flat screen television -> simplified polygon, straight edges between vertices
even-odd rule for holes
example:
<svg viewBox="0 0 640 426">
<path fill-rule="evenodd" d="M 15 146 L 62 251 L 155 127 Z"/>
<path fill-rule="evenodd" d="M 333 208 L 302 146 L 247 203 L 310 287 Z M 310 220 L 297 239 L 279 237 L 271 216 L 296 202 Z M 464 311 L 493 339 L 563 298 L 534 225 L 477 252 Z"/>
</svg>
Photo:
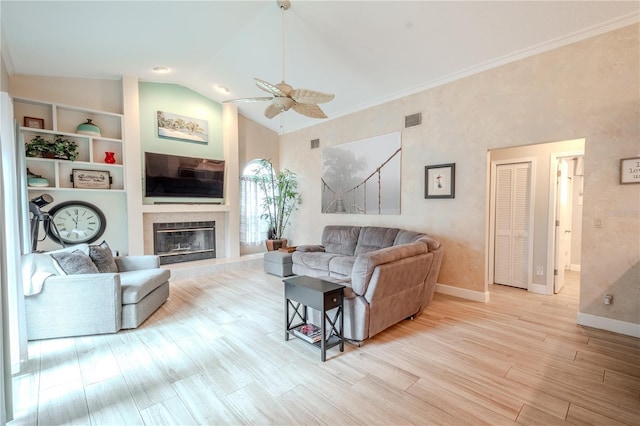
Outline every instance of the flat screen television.
<svg viewBox="0 0 640 426">
<path fill-rule="evenodd" d="M 225 164 L 224 160 L 218 160 L 145 152 L 145 197 L 154 197 L 213 198 L 220 199 L 224 197 L 224 184 Z"/>
</svg>

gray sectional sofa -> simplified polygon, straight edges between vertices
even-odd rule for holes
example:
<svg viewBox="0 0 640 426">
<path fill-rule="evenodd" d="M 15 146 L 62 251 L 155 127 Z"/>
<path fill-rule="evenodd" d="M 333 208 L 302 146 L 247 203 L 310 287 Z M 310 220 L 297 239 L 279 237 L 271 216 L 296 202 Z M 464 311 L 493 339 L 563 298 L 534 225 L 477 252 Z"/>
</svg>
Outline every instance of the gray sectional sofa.
<svg viewBox="0 0 640 426">
<path fill-rule="evenodd" d="M 367 339 L 406 318 L 419 315 L 432 299 L 436 284 L 444 249 L 438 241 L 425 234 L 396 228 L 347 226 L 326 226 L 323 231 L 321 245 L 300 245 L 292 255 L 292 270 L 294 274 L 319 277 L 345 285 L 344 314 L 344 337 L 359 342 Z"/>
</svg>

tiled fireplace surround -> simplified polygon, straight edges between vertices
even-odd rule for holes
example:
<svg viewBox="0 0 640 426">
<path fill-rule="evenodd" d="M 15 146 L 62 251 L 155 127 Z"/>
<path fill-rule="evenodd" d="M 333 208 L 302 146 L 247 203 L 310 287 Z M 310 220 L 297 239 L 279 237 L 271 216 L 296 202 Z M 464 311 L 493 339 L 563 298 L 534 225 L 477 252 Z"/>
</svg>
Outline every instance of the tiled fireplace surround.
<svg viewBox="0 0 640 426">
<path fill-rule="evenodd" d="M 224 247 L 226 227 L 225 219 L 226 214 L 223 212 L 164 212 L 160 213 L 145 213 L 143 217 L 144 254 L 154 254 L 154 236 L 153 223 L 160 223 L 190 222 L 205 221 L 215 221 L 216 229 L 215 233 L 216 243 L 216 249 L 217 257 L 224 257 L 225 250 Z"/>
</svg>

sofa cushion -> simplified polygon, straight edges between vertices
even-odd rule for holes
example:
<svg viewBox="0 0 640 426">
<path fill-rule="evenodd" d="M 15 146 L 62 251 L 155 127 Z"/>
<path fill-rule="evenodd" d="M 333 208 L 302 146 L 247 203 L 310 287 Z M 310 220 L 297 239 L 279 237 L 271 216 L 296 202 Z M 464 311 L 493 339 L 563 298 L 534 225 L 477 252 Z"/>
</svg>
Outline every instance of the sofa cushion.
<svg viewBox="0 0 640 426">
<path fill-rule="evenodd" d="M 122 293 L 122 303 L 127 304 L 136 303 L 161 285 L 169 280 L 170 276 L 170 269 L 150 269 L 122 272 L 119 274 L 121 283 Z"/>
<path fill-rule="evenodd" d="M 360 232 L 355 252 L 356 256 L 384 248 L 392 246 L 396 238 L 399 229 L 395 228 L 377 227 L 363 227 Z"/>
<path fill-rule="evenodd" d="M 118 269 L 114 259 L 112 251 L 109 247 L 105 240 L 99 245 L 89 245 L 89 255 L 91 259 L 96 266 L 99 272 L 104 273 L 117 273 Z"/>
<path fill-rule="evenodd" d="M 323 231 L 322 242 L 326 252 L 350 256 L 354 255 L 355 250 L 361 228 L 356 226 L 326 226 Z"/>
<path fill-rule="evenodd" d="M 353 268 L 351 277 L 352 279 L 351 284 L 355 293 L 359 295 L 364 295 L 367 290 L 367 286 L 377 266 L 428 253 L 428 249 L 426 245 L 421 243 L 411 243 L 398 246 L 394 246 L 367 253 L 357 257 Z"/>
<path fill-rule="evenodd" d="M 335 253 L 315 252 L 299 252 L 297 251 L 292 253 L 292 259 L 293 263 L 303 266 L 310 269 L 326 271 L 327 273 L 329 270 L 329 263 L 334 257 L 343 257 Z"/>
<path fill-rule="evenodd" d="M 398 245 L 410 243 L 418 241 L 420 238 L 425 236 L 426 234 L 413 231 L 404 230 L 400 229 L 395 238 L 393 245 Z"/>
<path fill-rule="evenodd" d="M 50 255 L 56 261 L 63 272 L 68 275 L 83 274 L 99 273 L 99 272 L 96 266 L 88 255 L 79 250 L 72 252 L 59 252 L 51 253 Z"/>
<path fill-rule="evenodd" d="M 329 262 L 329 270 L 330 276 L 335 276 L 350 277 L 354 262 L 356 258 L 352 256 L 338 256 L 333 258 Z"/>
</svg>

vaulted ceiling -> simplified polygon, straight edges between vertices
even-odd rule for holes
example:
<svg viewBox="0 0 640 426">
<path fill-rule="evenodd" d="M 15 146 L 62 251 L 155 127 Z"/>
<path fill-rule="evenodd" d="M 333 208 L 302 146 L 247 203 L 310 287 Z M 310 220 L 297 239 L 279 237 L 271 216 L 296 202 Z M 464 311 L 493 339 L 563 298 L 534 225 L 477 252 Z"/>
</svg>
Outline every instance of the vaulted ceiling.
<svg viewBox="0 0 640 426">
<path fill-rule="evenodd" d="M 286 61 L 286 81 L 294 87 L 312 89 L 336 94 L 334 100 L 321 106 L 331 119 L 502 64 L 639 21 L 640 1 L 323 1 L 293 0 L 290 9 L 284 13 Z M 3 1 L 0 5 L 3 56 L 10 74 L 117 79 L 124 75 L 137 77 L 141 80 L 182 84 L 216 101 L 268 95 L 255 86 L 254 76 L 275 84 L 282 80 L 282 13 L 275 0 L 245 1 Z M 288 132 L 319 122 L 290 111 L 270 120 L 262 114 L 269 103 L 237 104 L 242 114 L 279 132 Z M 170 71 L 162 76 L 151 72 L 157 66 L 169 67 Z M 215 89 L 219 84 L 228 87 L 229 93 L 224 95 Z"/>
</svg>

